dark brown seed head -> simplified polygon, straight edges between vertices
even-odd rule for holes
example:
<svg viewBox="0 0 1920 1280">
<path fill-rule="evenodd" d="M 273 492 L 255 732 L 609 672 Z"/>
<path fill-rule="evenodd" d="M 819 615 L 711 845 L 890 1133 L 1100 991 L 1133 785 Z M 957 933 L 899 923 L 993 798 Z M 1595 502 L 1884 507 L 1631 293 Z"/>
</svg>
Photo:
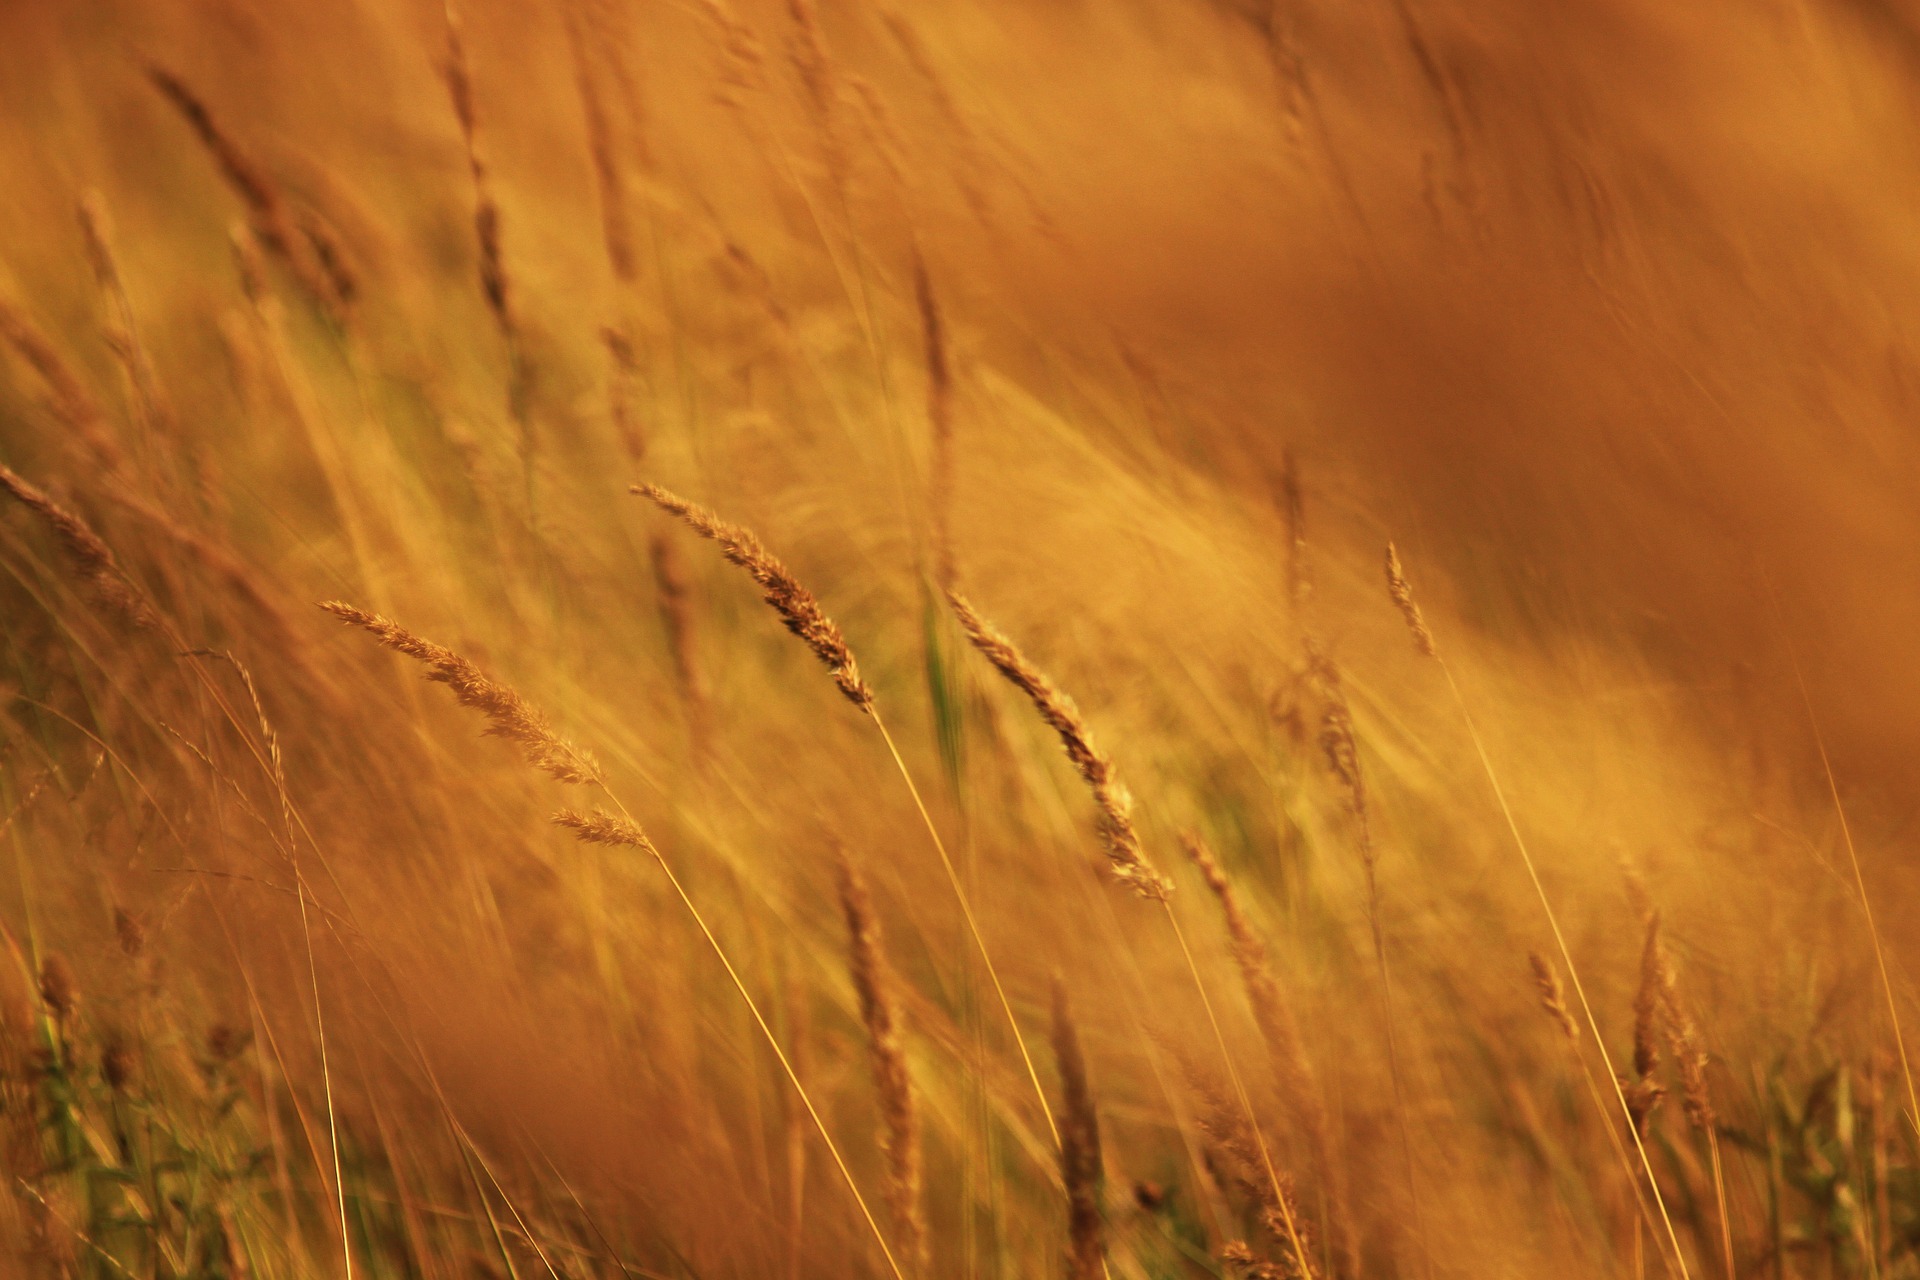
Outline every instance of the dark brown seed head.
<svg viewBox="0 0 1920 1280">
<path fill-rule="evenodd" d="M 77 988 L 71 968 L 61 955 L 52 952 L 43 961 L 39 984 L 41 997 L 47 1009 L 56 1020 L 65 1021 L 74 1013 L 78 1002 Z"/>
</svg>

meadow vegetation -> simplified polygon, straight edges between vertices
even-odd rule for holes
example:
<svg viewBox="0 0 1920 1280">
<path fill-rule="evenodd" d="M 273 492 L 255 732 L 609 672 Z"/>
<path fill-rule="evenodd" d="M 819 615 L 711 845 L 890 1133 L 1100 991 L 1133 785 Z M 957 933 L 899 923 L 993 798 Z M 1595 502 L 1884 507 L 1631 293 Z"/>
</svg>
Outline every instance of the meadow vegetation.
<svg viewBox="0 0 1920 1280">
<path fill-rule="evenodd" d="M 1910 215 L 1920 197 L 1919 20 L 1900 4 L 1533 4 L 796 0 L 451 1 L 86 0 L 0 7 L 0 1249 L 4 1275 L 199 1280 L 854 1276 L 1431 1280 L 1437 1277 L 1920 1278 L 1920 1006 L 1910 977 L 1920 555 Z"/>
</svg>

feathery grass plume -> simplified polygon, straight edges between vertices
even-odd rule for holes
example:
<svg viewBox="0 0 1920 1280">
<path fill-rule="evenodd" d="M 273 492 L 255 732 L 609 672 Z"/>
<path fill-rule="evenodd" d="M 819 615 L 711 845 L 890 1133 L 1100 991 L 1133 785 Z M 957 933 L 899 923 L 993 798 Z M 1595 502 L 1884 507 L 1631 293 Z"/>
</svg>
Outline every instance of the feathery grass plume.
<svg viewBox="0 0 1920 1280">
<path fill-rule="evenodd" d="M 1347 808 L 1354 821 L 1364 876 L 1368 924 L 1374 951 L 1397 1122 L 1400 1133 L 1410 1207 L 1426 1273 L 1430 1278 L 1432 1269 L 1418 1177 L 1413 1154 L 1413 1142 L 1398 1046 L 1398 1022 L 1384 922 L 1381 917 L 1376 850 L 1372 833 L 1370 807 L 1351 712 L 1338 667 L 1309 635 L 1303 639 L 1309 677 L 1324 701 L 1319 741 L 1330 769 L 1344 789 Z"/>
<path fill-rule="evenodd" d="M 745 570 L 764 589 L 763 597 L 794 635 L 799 636 L 829 669 L 842 693 L 872 719 L 910 794 L 932 842 L 1019 1051 L 1029 1081 L 1051 1129 L 1054 1124 L 1037 1071 L 963 885 L 908 768 L 877 710 L 871 690 L 861 678 L 853 655 L 836 625 L 826 615 L 817 601 L 748 529 L 722 521 L 716 514 L 653 484 L 636 484 L 630 491 L 649 499 L 721 548 L 726 559 Z"/>
<path fill-rule="evenodd" d="M 151 434 L 167 437 L 170 448 L 185 449 L 190 446 L 175 437 L 173 413 L 162 391 L 137 324 L 134 310 L 112 246 L 111 218 L 105 199 L 97 189 L 89 189 L 77 200 L 76 211 L 89 265 L 105 302 L 104 333 L 109 346 L 121 368 L 131 401 L 143 427 Z"/>
<path fill-rule="evenodd" d="M 704 672 L 700 662 L 691 589 L 675 546 L 666 536 L 656 535 L 650 540 L 650 556 L 662 620 L 665 627 L 692 740 L 696 751 L 704 755 L 709 736 L 708 690 Z"/>
<path fill-rule="evenodd" d="M 1676 976 L 1658 931 L 1659 924 L 1657 915 L 1650 929 L 1647 962 L 1659 1003 L 1665 1044 L 1680 1076 L 1683 1109 L 1690 1124 L 1697 1130 L 1706 1131 L 1714 1127 L 1716 1117 L 1706 1079 L 1708 1056 L 1698 1030 L 1680 994 Z"/>
<path fill-rule="evenodd" d="M 1528 957 L 1534 980 L 1543 1008 L 1554 1020 L 1570 1044 L 1577 1044 L 1580 1037 L 1578 1025 L 1573 1019 L 1565 1001 L 1565 994 L 1558 972 L 1549 960 L 1537 952 L 1530 951 Z"/>
<path fill-rule="evenodd" d="M 596 807 L 586 815 L 572 810 L 562 810 L 553 815 L 551 822 L 572 832 L 576 839 L 584 843 L 613 847 L 634 847 L 657 857 L 657 850 L 642 828 L 630 819 Z"/>
<path fill-rule="evenodd" d="M 916 245 L 913 259 L 915 296 L 921 322 L 927 378 L 927 411 L 931 432 L 931 456 L 928 497 L 931 509 L 935 583 L 944 590 L 956 586 L 957 574 L 952 543 L 951 517 L 954 483 L 953 398 L 952 377 L 945 324 L 924 258 Z"/>
<path fill-rule="evenodd" d="M 518 745 L 529 763 L 563 783 L 596 784 L 602 780 L 599 766 L 588 753 L 559 737 L 548 725 L 543 715 L 512 688 L 491 679 L 459 653 L 416 635 L 388 618 L 361 610 L 339 601 L 328 601 L 319 606 L 343 622 L 369 632 L 383 645 L 430 667 L 427 679 L 448 685 L 461 705 L 480 711 L 489 721 L 488 736 L 498 736 Z"/>
<path fill-rule="evenodd" d="M 312 238 L 299 230 L 287 202 L 275 184 L 219 124 L 203 99 L 179 75 L 151 63 L 146 69 L 150 82 L 176 109 L 220 168 L 223 178 L 247 210 L 254 234 L 270 254 L 284 263 L 301 287 L 339 321 L 352 297 L 352 284 L 337 266 L 331 271 Z M 329 251 L 337 261 L 339 253 L 329 244 Z"/>
<path fill-rule="evenodd" d="M 0 463 L 0 488 L 34 513 L 50 528 L 76 573 L 101 604 L 137 628 L 146 629 L 160 626 L 160 618 L 141 590 L 128 577 L 105 542 L 83 520 L 9 468 Z"/>
<path fill-rule="evenodd" d="M 764 599 L 794 635 L 800 638 L 829 669 L 841 692 L 857 707 L 871 715 L 874 694 L 860 677 L 855 658 L 836 624 L 824 612 L 815 597 L 797 581 L 782 562 L 765 549 L 751 530 L 721 520 L 715 513 L 652 483 L 631 485 L 630 492 L 649 499 L 706 538 L 719 545 L 726 560 L 745 570 L 764 591 Z"/>
<path fill-rule="evenodd" d="M 591 62 L 589 47 L 608 48 L 604 32 L 586 30 L 586 20 L 576 5 L 564 5 L 565 26 L 577 89 L 581 102 L 601 217 L 603 243 L 614 278 L 624 285 L 631 285 L 637 276 L 631 221 L 626 194 L 626 176 L 615 135 L 614 122 Z"/>
<path fill-rule="evenodd" d="M 1656 1077 L 1660 1061 L 1658 1025 L 1661 1011 L 1659 916 L 1650 916 L 1641 962 L 1641 978 L 1634 1004 L 1633 1080 L 1623 1085 L 1630 1119 L 1636 1133 L 1644 1133 L 1646 1123 L 1666 1093 Z"/>
<path fill-rule="evenodd" d="M 1343 789 L 1346 806 L 1356 824 L 1359 851 L 1371 882 L 1376 856 L 1371 830 L 1371 815 L 1364 775 L 1361 767 L 1351 711 L 1337 665 L 1310 640 L 1307 644 L 1310 674 L 1319 691 L 1323 705 L 1319 742 L 1330 770 Z"/>
<path fill-rule="evenodd" d="M 1245 1280 L 1288 1280 L 1289 1273 L 1277 1265 L 1260 1257 L 1244 1240 L 1232 1240 L 1223 1245 L 1220 1250 L 1220 1260 L 1231 1272 Z"/>
<path fill-rule="evenodd" d="M 842 132 L 837 109 L 841 95 L 839 80 L 820 25 L 815 0 L 787 0 L 787 10 L 793 25 L 789 46 L 789 60 L 799 78 L 819 136 L 823 162 L 830 180 L 843 193 L 851 171 L 851 163 L 841 136 Z"/>
<path fill-rule="evenodd" d="M 893 1220 L 901 1256 L 917 1267 L 925 1267 L 927 1228 L 921 1207 L 922 1165 L 918 1118 L 903 1039 L 903 1017 L 894 988 L 896 979 L 884 953 L 884 938 L 864 879 L 843 849 L 836 859 L 837 890 L 849 934 L 849 966 L 860 1003 L 862 1021 L 868 1034 L 872 1070 L 883 1122 L 881 1144 L 887 1167 L 886 1196 Z"/>
<path fill-rule="evenodd" d="M 1219 902 L 1228 931 L 1232 955 L 1240 971 L 1256 1021 L 1290 1089 L 1312 1088 L 1310 1069 L 1302 1051 L 1292 1013 L 1272 972 L 1267 949 L 1247 918 L 1235 890 L 1212 851 L 1195 831 L 1182 831 L 1180 843 Z"/>
<path fill-rule="evenodd" d="M 465 151 L 475 202 L 473 221 L 479 253 L 479 274 L 484 298 L 502 335 L 512 343 L 516 334 L 507 274 L 501 247 L 501 214 L 492 192 L 490 169 L 481 143 L 480 128 L 460 20 L 451 2 L 444 8 L 447 51 L 443 72 Z"/>
<path fill-rule="evenodd" d="M 1189 1067 L 1187 1076 L 1201 1103 L 1194 1116 L 1208 1147 L 1210 1168 L 1226 1190 L 1237 1190 L 1251 1208 L 1279 1258 L 1278 1262 L 1243 1241 L 1231 1241 L 1222 1249 L 1222 1259 L 1242 1269 L 1242 1274 L 1283 1277 L 1287 1280 L 1314 1280 L 1311 1242 L 1297 1204 L 1293 1180 L 1272 1170 L 1264 1140 L 1254 1130 L 1244 1108 L 1236 1107 L 1211 1082 Z"/>
<path fill-rule="evenodd" d="M 1648 947 L 1652 977 L 1657 990 L 1666 1046 L 1680 1076 L 1682 1111 L 1691 1127 L 1706 1136 L 1719 1220 L 1723 1258 L 1729 1280 L 1735 1275 L 1736 1269 L 1722 1159 L 1718 1140 L 1717 1119 L 1707 1079 L 1708 1056 L 1698 1029 L 1681 996 L 1674 970 L 1658 935 L 1658 915 L 1652 918 Z"/>
<path fill-rule="evenodd" d="M 610 325 L 602 328 L 601 337 L 608 354 L 611 368 L 608 391 L 609 413 L 617 436 L 629 459 L 637 463 L 644 460 L 648 447 L 647 432 L 634 405 L 640 377 L 640 364 L 633 340 L 625 328 Z"/>
<path fill-rule="evenodd" d="M 1441 654 L 1412 597 L 1412 589 L 1393 545 L 1388 543 L 1386 562 L 1389 593 L 1406 621 L 1417 649 L 1439 667 L 1530 883 L 1566 968 L 1573 993 L 1602 1060 L 1604 1076 L 1622 1113 L 1673 1260 L 1683 1280 L 1691 1273 L 1642 1136 L 1643 1120 L 1658 1100 L 1659 1087 L 1655 1081 L 1632 1082 L 1613 1068 L 1598 1021 L 1554 909 L 1497 770 L 1451 665 Z"/>
<path fill-rule="evenodd" d="M 1131 796 L 1116 775 L 1112 761 L 1094 745 L 1088 728 L 1073 701 L 1032 664 L 1009 638 L 985 621 L 966 597 L 950 587 L 945 593 L 971 643 L 1002 675 L 1028 698 L 1044 722 L 1058 734 L 1068 756 L 1092 792 L 1099 813 L 1098 830 L 1114 876 L 1143 897 L 1164 901 L 1172 891 L 1172 883 L 1146 860 L 1131 815 Z"/>
<path fill-rule="evenodd" d="M 1385 572 L 1390 597 L 1402 614 L 1416 647 L 1425 657 L 1438 657 L 1434 639 L 1415 600 L 1393 543 L 1388 542 L 1385 554 Z"/>
<path fill-rule="evenodd" d="M 100 470 L 112 474 L 125 469 L 126 455 L 110 432 L 107 416 L 93 395 L 50 341 L 18 309 L 0 300 L 0 338 L 36 371 L 50 392 L 52 413 L 87 446 Z"/>
<path fill-rule="evenodd" d="M 1324 1103 L 1290 1006 L 1273 974 L 1267 949 L 1246 916 L 1235 889 L 1209 847 L 1196 832 L 1184 831 L 1180 837 L 1182 845 L 1221 905 L 1229 936 L 1231 953 L 1239 969 L 1257 1025 L 1267 1045 L 1277 1085 L 1291 1105 L 1328 1196 L 1327 1221 L 1333 1243 L 1346 1271 L 1357 1272 L 1358 1246 L 1342 1187 L 1338 1187 Z"/>
<path fill-rule="evenodd" d="M 1068 1277 L 1072 1280 L 1099 1280 L 1104 1275 L 1106 1252 L 1100 1194 L 1103 1165 L 1097 1115 L 1064 983 L 1056 974 L 1052 986 L 1052 1044 L 1062 1084 L 1062 1101 L 1057 1113 L 1061 1173 L 1068 1201 L 1069 1219 Z"/>
</svg>

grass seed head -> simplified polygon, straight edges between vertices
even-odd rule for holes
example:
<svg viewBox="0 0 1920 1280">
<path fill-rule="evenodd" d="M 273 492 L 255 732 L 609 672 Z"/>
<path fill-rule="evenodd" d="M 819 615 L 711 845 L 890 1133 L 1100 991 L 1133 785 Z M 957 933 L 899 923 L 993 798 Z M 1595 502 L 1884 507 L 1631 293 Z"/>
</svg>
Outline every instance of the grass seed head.
<svg viewBox="0 0 1920 1280">
<path fill-rule="evenodd" d="M 370 633 L 382 644 L 429 667 L 428 679 L 449 686 L 460 704 L 481 712 L 489 721 L 488 735 L 504 738 L 518 745 L 529 763 L 563 783 L 598 784 L 602 777 L 598 764 L 586 752 L 563 739 L 552 730 L 541 713 L 512 688 L 486 676 L 477 666 L 455 651 L 414 634 L 385 616 L 363 611 L 337 600 L 319 606 L 340 620 Z"/>
<path fill-rule="evenodd" d="M 721 520 L 715 513 L 656 485 L 644 483 L 631 486 L 630 492 L 647 498 L 717 545 L 729 562 L 745 570 L 763 590 L 763 598 L 793 634 L 802 640 L 829 670 L 842 693 L 858 708 L 871 714 L 874 695 L 860 675 L 854 655 L 836 624 L 827 616 L 817 600 L 776 557 L 769 553 L 749 529 Z"/>
<path fill-rule="evenodd" d="M 1434 639 L 1416 602 L 1393 543 L 1389 542 L 1386 547 L 1385 560 L 1386 579 L 1390 596 L 1403 617 L 1417 649 L 1427 657 L 1437 658 L 1438 654 Z"/>
<path fill-rule="evenodd" d="M 1098 829 L 1113 875 L 1142 896 L 1163 901 L 1173 889 L 1170 881 L 1147 861 L 1131 816 L 1131 795 L 1117 777 L 1111 760 L 1094 745 L 1089 729 L 1073 701 L 1032 664 L 1012 641 L 983 619 L 967 598 L 951 588 L 946 595 L 972 645 L 1031 702 L 1045 723 L 1057 733 L 1070 759 L 1090 789 L 1096 804 Z"/>
</svg>

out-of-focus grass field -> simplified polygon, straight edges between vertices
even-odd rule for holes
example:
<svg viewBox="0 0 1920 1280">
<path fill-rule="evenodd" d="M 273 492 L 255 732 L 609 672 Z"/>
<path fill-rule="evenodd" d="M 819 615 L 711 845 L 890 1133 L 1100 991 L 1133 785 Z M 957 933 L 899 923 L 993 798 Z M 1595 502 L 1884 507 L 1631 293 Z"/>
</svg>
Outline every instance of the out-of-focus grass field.
<svg viewBox="0 0 1920 1280">
<path fill-rule="evenodd" d="M 461 1 L 19 0 L 0 9 L 0 1274 L 39 1277 L 1342 1277 L 1920 1276 L 1920 1105 L 1911 1078 L 1919 612 L 1920 14 L 1905 0 L 1729 3 L 1169 0 L 911 5 L 882 0 Z M 1143 856 L 1175 885 L 1164 904 L 1113 880 L 1111 824 L 1034 705 L 973 646 L 944 593 L 953 584 L 1070 698 L 1132 800 Z M 600 762 L 600 786 L 552 781 L 414 661 L 314 607 L 331 599 L 382 615 L 473 662 Z M 720 548 L 639 495 L 654 482 L 753 530 L 843 630 L 879 715 L 854 707 Z M 620 808 L 657 848 L 576 840 L 554 813 Z M 1380 568 L 1392 539 L 1439 656 L 1420 652 Z"/>
</svg>

